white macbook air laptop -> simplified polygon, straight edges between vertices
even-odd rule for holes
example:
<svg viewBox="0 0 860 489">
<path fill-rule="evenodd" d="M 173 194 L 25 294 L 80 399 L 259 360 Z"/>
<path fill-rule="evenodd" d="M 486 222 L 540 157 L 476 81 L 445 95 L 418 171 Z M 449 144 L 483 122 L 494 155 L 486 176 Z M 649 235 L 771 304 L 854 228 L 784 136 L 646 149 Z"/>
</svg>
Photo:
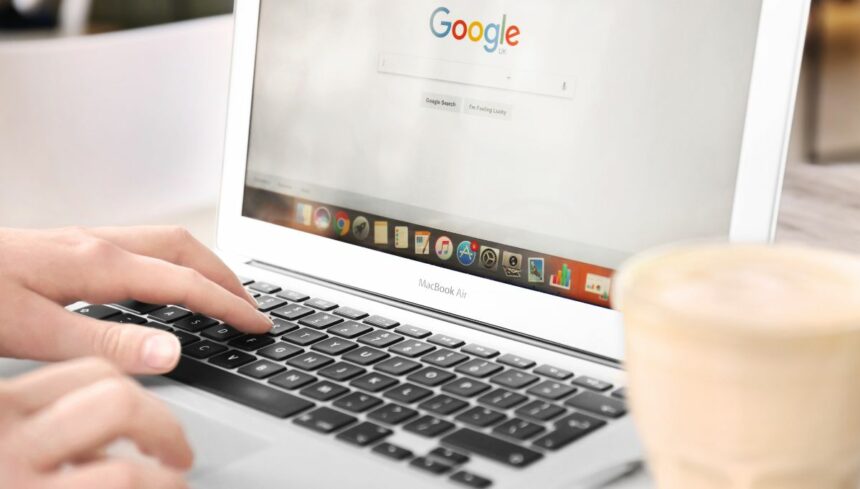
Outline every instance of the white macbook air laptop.
<svg viewBox="0 0 860 489">
<path fill-rule="evenodd" d="M 122 304 L 176 332 L 185 346 L 182 363 L 170 377 L 145 380 L 184 420 L 199 458 L 190 480 L 197 487 L 501 488 L 567 488 L 599 483 L 635 466 L 643 458 L 626 404 L 622 323 L 610 306 L 613 270 L 634 253 L 672 241 L 702 238 L 766 241 L 773 235 L 809 0 L 350 0 L 245 0 L 237 2 L 228 128 L 218 235 L 219 248 L 277 324 L 268 336 L 244 336 L 214 321 L 186 321 L 187 310 Z"/>
</svg>

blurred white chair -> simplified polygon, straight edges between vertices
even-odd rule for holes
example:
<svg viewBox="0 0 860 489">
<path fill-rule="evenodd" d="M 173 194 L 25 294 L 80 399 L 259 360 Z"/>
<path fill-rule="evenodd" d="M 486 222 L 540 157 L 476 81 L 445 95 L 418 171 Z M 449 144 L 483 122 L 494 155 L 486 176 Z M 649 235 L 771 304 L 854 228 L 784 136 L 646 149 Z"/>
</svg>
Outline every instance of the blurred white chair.
<svg viewBox="0 0 860 489">
<path fill-rule="evenodd" d="M 40 227 L 73 224 L 122 224 L 145 221 L 217 204 L 226 108 L 233 17 L 222 16 L 91 36 L 0 42 L 0 226 Z"/>
</svg>

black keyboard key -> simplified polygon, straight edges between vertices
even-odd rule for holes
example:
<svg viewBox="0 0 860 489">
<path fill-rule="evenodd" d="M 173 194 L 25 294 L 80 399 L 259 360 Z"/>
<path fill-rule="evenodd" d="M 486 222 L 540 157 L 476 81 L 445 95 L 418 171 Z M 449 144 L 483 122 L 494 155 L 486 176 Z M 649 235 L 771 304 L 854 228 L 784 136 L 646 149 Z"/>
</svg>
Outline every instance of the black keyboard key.
<svg viewBox="0 0 860 489">
<path fill-rule="evenodd" d="M 518 418 L 512 418 L 493 428 L 493 433 L 522 441 L 526 440 L 545 431 L 545 427 L 539 424 L 528 421 Z"/>
<path fill-rule="evenodd" d="M 329 336 L 325 334 L 309 328 L 301 328 L 288 333 L 281 337 L 282 340 L 288 342 L 301 346 L 306 346 L 326 338 Z"/>
<path fill-rule="evenodd" d="M 462 348 L 461 351 L 470 354 L 474 355 L 481 358 L 487 359 L 495 357 L 499 354 L 498 350 L 493 349 L 476 344 L 469 344 Z"/>
<path fill-rule="evenodd" d="M 376 364 L 374 368 L 385 373 L 398 376 L 407 374 L 421 367 L 420 363 L 415 361 L 395 356 Z"/>
<path fill-rule="evenodd" d="M 490 426 L 506 419 L 506 416 L 502 413 L 485 407 L 475 406 L 459 414 L 455 419 L 462 422 L 478 427 L 485 427 Z"/>
<path fill-rule="evenodd" d="M 237 276 L 237 277 L 242 285 L 245 286 L 249 285 L 255 282 L 253 279 L 247 277 L 241 276 Z"/>
<path fill-rule="evenodd" d="M 309 296 L 300 292 L 289 290 L 282 290 L 276 294 L 277 296 L 292 302 L 302 302 L 308 299 Z"/>
<path fill-rule="evenodd" d="M 453 423 L 428 415 L 424 415 L 410 422 L 403 426 L 404 430 L 414 433 L 418 435 L 430 438 L 438 436 L 455 428 Z"/>
<path fill-rule="evenodd" d="M 403 336 L 389 331 L 377 330 L 359 337 L 358 341 L 367 345 L 379 348 L 384 348 L 403 340 Z"/>
<path fill-rule="evenodd" d="M 113 316 L 120 314 L 120 310 L 104 305 L 88 305 L 77 309 L 75 312 L 95 319 L 102 320 L 107 319 Z"/>
<path fill-rule="evenodd" d="M 324 311 L 329 311 L 335 309 L 339 305 L 333 302 L 318 298 L 314 298 L 305 301 L 303 305 Z"/>
<path fill-rule="evenodd" d="M 557 428 L 577 429 L 587 431 L 592 431 L 597 429 L 606 425 L 606 421 L 577 412 L 574 413 L 559 419 L 554 422 Z"/>
<path fill-rule="evenodd" d="M 286 320 L 293 321 L 309 315 L 315 312 L 313 309 L 296 304 L 289 304 L 271 312 L 272 315 Z"/>
<path fill-rule="evenodd" d="M 449 480 L 463 485 L 467 487 L 478 489 L 484 489 L 489 487 L 493 484 L 491 480 L 465 471 L 461 471 L 452 475 Z"/>
<path fill-rule="evenodd" d="M 498 362 L 512 367 L 523 369 L 527 369 L 532 367 L 536 364 L 534 361 L 514 355 L 510 354 L 504 354 L 497 359 Z"/>
<path fill-rule="evenodd" d="M 146 319 L 140 316 L 131 313 L 123 312 L 123 313 L 109 317 L 107 320 L 108 321 L 114 322 L 122 324 L 144 324 L 148 321 Z"/>
<path fill-rule="evenodd" d="M 452 447 L 518 468 L 525 467 L 542 458 L 542 454 L 537 452 L 503 440 L 499 438 L 478 432 L 467 428 L 463 428 L 443 437 L 441 442 Z"/>
<path fill-rule="evenodd" d="M 556 430 L 536 440 L 533 444 L 540 448 L 551 450 L 557 450 L 595 430 L 605 425 L 607 423 L 580 413 L 574 413 L 555 422 Z"/>
<path fill-rule="evenodd" d="M 272 318 L 273 326 L 267 334 L 271 336 L 279 336 L 292 331 L 298 329 L 298 326 L 292 323 L 282 319 L 278 318 Z"/>
<path fill-rule="evenodd" d="M 209 362 L 224 368 L 233 369 L 249 363 L 257 358 L 247 353 L 236 350 L 229 350 L 229 351 L 222 353 L 211 358 Z"/>
<path fill-rule="evenodd" d="M 350 385 L 372 392 L 379 392 L 395 385 L 399 383 L 397 380 L 385 375 L 371 372 L 361 376 L 351 381 Z"/>
<path fill-rule="evenodd" d="M 183 357 L 176 368 L 166 375 L 173 379 L 224 397 L 281 418 L 285 418 L 315 406 L 311 402 L 220 369 L 216 367 Z"/>
<path fill-rule="evenodd" d="M 556 417 L 564 413 L 565 409 L 557 405 L 538 400 L 534 400 L 516 409 L 515 414 L 537 421 L 546 421 Z"/>
<path fill-rule="evenodd" d="M 429 342 L 443 347 L 450 348 L 457 348 L 465 344 L 465 342 L 457 338 L 452 337 L 445 335 L 439 334 L 435 334 L 426 339 Z"/>
<path fill-rule="evenodd" d="M 118 305 L 126 309 L 136 312 L 136 313 L 145 315 L 162 308 L 166 306 L 163 305 L 153 304 L 132 300 L 128 300 L 118 303 Z"/>
<path fill-rule="evenodd" d="M 339 316 L 349 319 L 354 320 L 358 320 L 363 318 L 367 316 L 368 314 L 362 311 L 353 308 L 342 306 L 333 311 L 333 313 Z"/>
<path fill-rule="evenodd" d="M 344 359 L 360 365 L 369 365 L 380 361 L 391 356 L 387 353 L 370 347 L 364 346 L 366 347 L 361 347 L 346 354 L 341 357 Z"/>
<path fill-rule="evenodd" d="M 627 411 L 625 402 L 619 399 L 606 396 L 589 391 L 585 391 L 564 401 L 566 405 L 582 410 L 603 416 L 618 418 L 622 417 Z"/>
<path fill-rule="evenodd" d="M 259 297 L 255 298 L 257 305 L 258 310 L 262 312 L 267 312 L 273 310 L 286 304 L 287 303 L 285 300 L 272 296 L 262 295 Z"/>
<path fill-rule="evenodd" d="M 426 343 L 416 340 L 406 340 L 408 341 L 403 341 L 389 348 L 389 350 L 400 355 L 412 358 L 420 356 L 435 350 L 435 347 Z"/>
<path fill-rule="evenodd" d="M 306 397 L 321 401 L 328 401 L 349 392 L 349 389 L 340 385 L 327 381 L 321 381 L 304 388 L 299 393 Z"/>
<path fill-rule="evenodd" d="M 378 315 L 374 315 L 365 319 L 364 323 L 381 328 L 385 329 L 389 329 L 398 326 L 399 322 Z"/>
<path fill-rule="evenodd" d="M 434 393 L 430 390 L 410 383 L 405 383 L 390 389 L 383 394 L 384 397 L 405 404 L 409 404 L 417 402 L 430 396 Z"/>
<path fill-rule="evenodd" d="M 518 389 L 531 384 L 539 380 L 538 376 L 517 370 L 510 369 L 496 375 L 490 379 L 491 382 L 511 389 Z"/>
<path fill-rule="evenodd" d="M 321 407 L 305 413 L 292 420 L 296 424 L 324 434 L 330 433 L 342 428 L 357 421 L 355 417 L 348 415 L 327 407 Z"/>
<path fill-rule="evenodd" d="M 149 314 L 150 317 L 164 323 L 171 323 L 191 315 L 191 312 L 174 306 L 168 306 Z"/>
<path fill-rule="evenodd" d="M 329 333 L 349 339 L 355 338 L 373 330 L 372 328 L 366 325 L 352 321 L 348 321 L 333 326 L 326 331 Z"/>
<path fill-rule="evenodd" d="M 375 446 L 372 450 L 373 452 L 394 460 L 399 461 L 412 457 L 414 455 L 410 450 L 385 442 Z"/>
<path fill-rule="evenodd" d="M 325 355 L 313 352 L 306 352 L 294 357 L 287 361 L 288 365 L 308 371 L 319 369 L 334 362 L 333 359 Z"/>
<path fill-rule="evenodd" d="M 468 402 L 442 394 L 440 394 L 419 404 L 419 408 L 432 413 L 445 416 L 469 406 Z"/>
<path fill-rule="evenodd" d="M 431 335 L 432 333 L 425 329 L 410 325 L 403 325 L 396 328 L 395 332 L 417 339 L 421 339 Z"/>
<path fill-rule="evenodd" d="M 535 385 L 528 389 L 526 392 L 545 399 L 552 400 L 558 400 L 575 392 L 577 389 L 566 384 L 550 380 L 546 380 Z"/>
<path fill-rule="evenodd" d="M 243 334 L 231 326 L 224 324 L 209 327 L 200 334 L 204 337 L 217 341 L 227 341 Z"/>
<path fill-rule="evenodd" d="M 169 332 L 173 331 L 173 329 L 166 325 L 155 321 L 148 321 L 148 322 L 144 324 L 144 326 Z"/>
<path fill-rule="evenodd" d="M 179 341 L 181 346 L 184 347 L 200 340 L 197 336 L 178 330 L 173 330 L 172 333 L 176 336 Z"/>
<path fill-rule="evenodd" d="M 302 325 L 311 327 L 319 330 L 327 328 L 344 320 L 331 314 L 323 312 L 319 312 L 298 320 L 298 323 Z"/>
<path fill-rule="evenodd" d="M 472 397 L 477 395 L 490 389 L 491 385 L 469 378 L 463 377 L 447 383 L 442 387 L 442 391 L 462 397 Z"/>
<path fill-rule="evenodd" d="M 334 406 L 356 413 L 361 413 L 377 406 L 383 402 L 381 399 L 362 392 L 353 392 L 333 402 Z"/>
<path fill-rule="evenodd" d="M 451 470 L 451 467 L 445 464 L 426 457 L 418 457 L 410 461 L 409 465 L 436 475 L 443 474 Z"/>
<path fill-rule="evenodd" d="M 615 397 L 619 399 L 625 400 L 627 397 L 627 388 L 625 387 L 621 387 L 612 392 L 612 397 Z"/>
<path fill-rule="evenodd" d="M 290 390 L 297 389 L 316 381 L 315 377 L 299 371 L 292 370 L 277 375 L 269 379 L 269 382 L 277 386 Z"/>
<path fill-rule="evenodd" d="M 191 332 L 198 332 L 217 324 L 219 323 L 214 319 L 201 314 L 194 314 L 182 318 L 174 322 L 172 326 Z"/>
<path fill-rule="evenodd" d="M 422 360 L 427 363 L 443 368 L 449 368 L 462 362 L 470 358 L 467 355 L 446 349 L 440 349 L 424 356 Z"/>
<path fill-rule="evenodd" d="M 337 362 L 322 369 L 317 373 L 321 376 L 338 381 L 345 381 L 353 378 L 366 372 L 364 368 L 359 367 L 350 363 L 344 362 Z"/>
<path fill-rule="evenodd" d="M 449 372 L 433 367 L 426 367 L 407 376 L 408 380 L 428 386 L 436 386 L 444 383 L 454 378 L 456 376 Z"/>
<path fill-rule="evenodd" d="M 502 370 L 502 366 L 486 360 L 478 359 L 473 359 L 460 365 L 455 368 L 456 372 L 465 374 L 479 378 L 484 378 Z"/>
<path fill-rule="evenodd" d="M 565 380 L 573 376 L 572 372 L 549 365 L 545 364 L 534 369 L 534 372 L 540 375 L 551 378 L 557 380 Z"/>
<path fill-rule="evenodd" d="M 317 351 L 330 355 L 336 356 L 353 349 L 359 346 L 355 343 L 341 338 L 334 337 L 330 337 L 313 345 L 311 349 Z"/>
<path fill-rule="evenodd" d="M 227 350 L 227 348 L 216 343 L 206 340 L 202 341 L 196 342 L 182 348 L 182 353 L 196 359 L 203 359 Z"/>
<path fill-rule="evenodd" d="M 302 348 L 282 342 L 278 342 L 268 346 L 259 350 L 257 354 L 266 358 L 277 361 L 282 361 L 299 354 L 304 351 Z"/>
<path fill-rule="evenodd" d="M 598 379 L 586 376 L 575 377 L 573 384 L 587 388 L 591 390 L 602 392 L 610 389 L 614 386 L 612 384 Z"/>
<path fill-rule="evenodd" d="M 276 340 L 266 335 L 244 335 L 246 336 L 239 337 L 232 340 L 228 343 L 229 346 L 246 351 L 254 351 L 274 343 Z"/>
<path fill-rule="evenodd" d="M 336 438 L 362 447 L 367 446 L 383 439 L 392 434 L 392 430 L 370 422 L 363 422 L 338 434 Z"/>
<path fill-rule="evenodd" d="M 251 283 L 248 287 L 253 290 L 260 292 L 264 294 L 273 294 L 281 290 L 281 287 L 265 282 L 256 281 Z"/>
<path fill-rule="evenodd" d="M 368 418 L 391 425 L 395 425 L 400 423 L 417 415 L 419 411 L 395 404 L 389 403 L 367 414 Z"/>
<path fill-rule="evenodd" d="M 443 447 L 438 447 L 430 451 L 429 456 L 445 463 L 451 466 L 461 465 L 466 463 L 470 460 L 468 456 Z"/>
<path fill-rule="evenodd" d="M 242 367 L 238 369 L 238 373 L 257 379 L 261 379 L 266 378 L 286 370 L 285 367 L 267 360 L 258 360 L 258 361 Z"/>
<path fill-rule="evenodd" d="M 528 400 L 528 397 L 524 395 L 499 388 L 484 395 L 478 398 L 478 402 L 495 408 L 504 410 L 512 408 Z"/>
</svg>

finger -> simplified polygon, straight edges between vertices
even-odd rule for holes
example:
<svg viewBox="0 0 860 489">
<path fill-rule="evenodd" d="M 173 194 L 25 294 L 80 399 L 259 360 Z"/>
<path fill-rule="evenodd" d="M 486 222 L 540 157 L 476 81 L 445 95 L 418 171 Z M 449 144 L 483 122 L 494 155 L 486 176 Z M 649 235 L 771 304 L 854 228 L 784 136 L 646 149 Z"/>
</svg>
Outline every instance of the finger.
<svg viewBox="0 0 860 489">
<path fill-rule="evenodd" d="M 53 475 L 40 487 L 47 489 L 67 489 L 71 488 L 106 489 L 184 489 L 188 487 L 181 473 L 155 464 L 136 463 L 124 460 L 102 460 Z"/>
<path fill-rule="evenodd" d="M 40 409 L 73 391 L 101 380 L 112 378 L 120 378 L 122 375 L 116 367 L 104 359 L 92 357 L 88 357 L 57 364 L 49 365 L 20 376 L 9 381 L 6 386 L 6 391 L 15 402 L 16 407 L 20 413 L 27 415 Z"/>
<path fill-rule="evenodd" d="M 215 253 L 196 239 L 185 228 L 170 226 L 139 226 L 137 227 L 111 227 L 93 228 L 88 230 L 92 235 L 108 241 L 132 253 L 153 257 L 194 269 L 222 287 L 247 301 L 256 309 L 256 300 L 246 291 L 237 277 L 220 259 Z"/>
<path fill-rule="evenodd" d="M 175 336 L 167 332 L 135 325 L 100 321 L 70 312 L 38 295 L 31 294 L 22 298 L 22 310 L 33 311 L 23 317 L 18 328 L 0 328 L 0 351 L 9 356 L 46 361 L 58 361 L 89 356 L 98 356 L 108 359 L 124 372 L 136 374 L 159 374 L 172 370 L 180 358 L 180 345 Z"/>
<path fill-rule="evenodd" d="M 135 443 L 142 452 L 157 457 L 162 463 L 178 469 L 190 468 L 193 458 L 191 449 L 179 424 L 163 404 L 130 380 L 124 379 L 106 379 L 78 390 L 62 398 L 24 421 L 10 433 L 10 441 L 23 450 L 25 458 L 38 470 L 47 470 L 58 466 L 64 462 L 99 449 L 120 438 L 126 438 Z"/>
<path fill-rule="evenodd" d="M 77 291 L 80 299 L 93 303 L 118 301 L 130 298 L 157 304 L 181 304 L 197 312 L 218 318 L 241 330 L 252 333 L 265 333 L 272 327 L 271 319 L 244 300 L 233 294 L 193 269 L 173 264 L 160 259 L 133 254 L 119 248 L 107 248 L 102 250 L 102 263 L 86 270 L 86 275 Z"/>
</svg>

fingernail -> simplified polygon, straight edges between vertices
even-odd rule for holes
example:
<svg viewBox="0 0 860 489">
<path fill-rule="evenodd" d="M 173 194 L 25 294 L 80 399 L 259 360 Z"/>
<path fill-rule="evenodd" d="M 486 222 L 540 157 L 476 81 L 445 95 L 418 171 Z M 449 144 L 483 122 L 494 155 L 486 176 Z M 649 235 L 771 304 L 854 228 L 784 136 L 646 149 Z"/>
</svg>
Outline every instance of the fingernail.
<svg viewBox="0 0 860 489">
<path fill-rule="evenodd" d="M 257 307 L 257 303 L 255 298 L 247 291 L 245 291 L 246 296 L 246 300 L 253 306 L 256 308 Z"/>
<path fill-rule="evenodd" d="M 153 369 L 160 370 L 165 370 L 170 368 L 175 364 L 180 353 L 180 348 L 178 340 L 171 335 L 164 335 L 160 334 L 152 336 L 145 341 L 143 349 L 143 360 L 146 366 Z"/>
</svg>

